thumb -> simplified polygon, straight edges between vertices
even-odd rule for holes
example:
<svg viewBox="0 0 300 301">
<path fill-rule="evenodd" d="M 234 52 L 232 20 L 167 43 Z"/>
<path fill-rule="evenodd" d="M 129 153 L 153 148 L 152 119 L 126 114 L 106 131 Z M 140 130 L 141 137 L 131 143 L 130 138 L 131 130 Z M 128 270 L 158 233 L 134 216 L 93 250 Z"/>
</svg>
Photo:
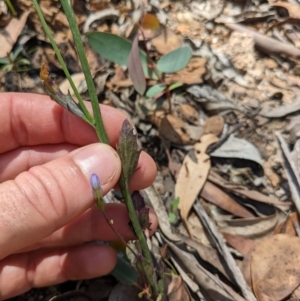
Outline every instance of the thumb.
<svg viewBox="0 0 300 301">
<path fill-rule="evenodd" d="M 22 173 L 13 180 L 5 182 L 0 185 L 0 228 L 1 232 L 0 241 L 0 259 L 1 259 L 21 248 L 26 247 L 41 240 L 66 224 L 84 212 L 95 203 L 90 182 L 90 177 L 95 172 L 99 177 L 104 193 L 106 193 L 115 186 L 120 174 L 121 168 L 120 160 L 116 152 L 108 145 L 97 143 L 76 150 L 65 156 L 42 165 L 31 168 L 30 170 Z"/>
</svg>

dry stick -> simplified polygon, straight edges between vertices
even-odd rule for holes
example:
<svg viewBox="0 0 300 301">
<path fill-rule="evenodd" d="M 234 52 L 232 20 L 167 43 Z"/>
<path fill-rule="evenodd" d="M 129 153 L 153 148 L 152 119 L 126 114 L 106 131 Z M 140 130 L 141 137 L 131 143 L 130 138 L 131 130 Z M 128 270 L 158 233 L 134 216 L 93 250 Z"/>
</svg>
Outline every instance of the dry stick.
<svg viewBox="0 0 300 301">
<path fill-rule="evenodd" d="M 279 141 L 279 145 L 282 152 L 282 154 L 284 161 L 284 166 L 286 173 L 292 196 L 292 199 L 297 210 L 299 217 L 300 215 L 300 177 L 296 167 L 290 155 L 290 152 L 288 147 L 284 139 L 280 133 L 276 132 L 275 134 L 276 136 Z"/>
<path fill-rule="evenodd" d="M 224 298 L 223 300 L 238 301 L 245 301 L 245 299 L 235 292 L 231 287 L 224 283 L 218 278 L 214 275 L 201 266 L 194 256 L 192 254 L 182 250 L 177 245 L 172 243 L 163 237 L 163 239 L 167 242 L 168 246 L 174 255 L 179 259 L 181 263 L 189 274 L 192 274 L 196 282 L 212 299 L 217 295 L 221 294 Z M 219 296 L 218 300 L 222 300 L 221 296 Z M 171 256 L 172 260 L 175 258 Z"/>
<path fill-rule="evenodd" d="M 220 234 L 213 223 L 211 221 L 200 202 L 196 201 L 193 207 L 196 213 L 210 235 L 214 242 L 219 252 L 223 257 L 228 269 L 232 274 L 237 285 L 240 289 L 244 297 L 248 301 L 257 301 L 257 300 L 246 282 L 240 270 L 230 252 L 228 248 L 224 242 Z"/>
<path fill-rule="evenodd" d="M 300 56 L 300 49 L 299 49 L 292 45 L 287 44 L 280 42 L 277 40 L 251 30 L 246 27 L 242 25 L 231 23 L 226 23 L 225 26 L 227 26 L 229 29 L 244 33 L 251 35 L 255 43 L 255 44 L 260 50 L 269 54 L 277 54 L 281 55 L 284 54 L 288 56 L 291 56 L 295 58 L 299 58 Z"/>
</svg>

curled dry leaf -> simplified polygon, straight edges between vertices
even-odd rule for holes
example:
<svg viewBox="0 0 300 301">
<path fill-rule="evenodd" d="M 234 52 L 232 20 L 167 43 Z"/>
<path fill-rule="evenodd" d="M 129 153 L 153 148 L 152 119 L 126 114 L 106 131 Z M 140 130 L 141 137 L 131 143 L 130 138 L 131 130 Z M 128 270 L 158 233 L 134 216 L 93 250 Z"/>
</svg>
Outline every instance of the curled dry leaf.
<svg viewBox="0 0 300 301">
<path fill-rule="evenodd" d="M 179 113 L 183 120 L 190 123 L 195 125 L 199 125 L 199 114 L 195 107 L 191 106 L 190 104 L 184 103 L 185 104 L 180 104 L 177 108 L 177 112 Z"/>
<path fill-rule="evenodd" d="M 224 210 L 231 213 L 236 216 L 240 217 L 249 218 L 253 218 L 254 216 L 253 214 L 241 205 L 236 201 L 229 195 L 224 192 L 219 188 L 211 182 L 207 181 L 204 186 L 201 192 L 201 197 L 207 201 L 216 205 Z"/>
<path fill-rule="evenodd" d="M 170 284 L 169 282 L 167 290 L 168 300 L 171 301 L 191 301 L 193 300 L 186 286 L 181 277 L 181 276 L 173 274 L 171 274 L 170 278 L 172 279 L 166 279 L 170 281 Z"/>
<path fill-rule="evenodd" d="M 229 158 L 235 158 L 249 160 L 253 161 L 261 165 L 262 163 L 262 159 L 260 154 L 257 148 L 251 143 L 244 139 L 233 136 L 235 135 L 230 135 L 228 139 L 217 149 L 210 154 L 210 155 L 214 157 Z"/>
<path fill-rule="evenodd" d="M 190 210 L 194 202 L 206 181 L 210 168 L 210 158 L 206 151 L 209 146 L 214 143 L 218 141 L 217 137 L 211 134 L 209 134 L 202 137 L 201 142 L 194 144 L 194 153 L 196 160 L 192 159 L 189 154 L 185 157 L 181 168 L 179 171 L 175 187 L 175 196 L 180 198 L 179 206 L 180 214 L 182 219 L 188 228 L 187 218 Z M 189 234 L 191 233 L 188 227 Z"/>
<path fill-rule="evenodd" d="M 278 218 L 277 211 L 273 215 L 262 217 L 238 219 L 222 221 L 222 226 L 220 222 L 219 227 L 220 231 L 228 233 L 234 235 L 239 235 L 248 238 L 253 238 L 251 239 L 259 238 L 272 233 L 277 224 Z"/>
<path fill-rule="evenodd" d="M 279 2 L 273 3 L 275 4 L 270 4 L 270 6 L 277 7 L 282 7 L 288 10 L 289 16 L 293 18 L 297 18 L 300 19 L 300 6 L 297 4 L 285 2 L 277 1 Z"/>
<path fill-rule="evenodd" d="M 295 228 L 295 227 L 299 227 L 300 221 L 300 219 L 297 212 L 293 212 L 295 213 L 290 214 L 285 221 L 284 221 L 277 226 L 274 231 L 274 234 L 287 234 L 291 236 L 297 236 L 297 234 Z"/>
<path fill-rule="evenodd" d="M 300 241 L 298 237 L 293 237 L 283 234 L 280 234 L 267 238 L 259 242 L 252 251 L 250 264 L 252 285 L 254 293 L 259 301 L 277 301 L 282 300 L 290 295 L 300 284 Z"/>
<path fill-rule="evenodd" d="M 184 122 L 178 117 L 171 114 L 167 114 L 162 110 L 158 110 L 153 113 L 148 115 L 147 117 L 150 122 L 157 126 L 158 130 L 163 137 L 169 141 L 176 144 L 183 145 L 191 144 L 194 142 L 191 138 L 188 128 Z"/>
</svg>

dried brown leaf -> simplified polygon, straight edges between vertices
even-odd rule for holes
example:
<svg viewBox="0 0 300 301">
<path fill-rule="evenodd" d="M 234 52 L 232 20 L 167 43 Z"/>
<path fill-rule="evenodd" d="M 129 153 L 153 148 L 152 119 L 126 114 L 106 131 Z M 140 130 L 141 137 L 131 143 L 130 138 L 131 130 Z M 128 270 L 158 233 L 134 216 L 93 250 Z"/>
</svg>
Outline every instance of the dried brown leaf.
<svg viewBox="0 0 300 301">
<path fill-rule="evenodd" d="M 0 48 L 0 57 L 6 57 L 11 51 L 12 50 L 14 45 L 22 31 L 27 19 L 27 18 L 31 11 L 27 11 L 23 13 L 19 19 L 15 18 L 12 18 L 9 23 L 5 28 L 3 32 L 0 36 L 0 43 L 1 47 Z"/>
<path fill-rule="evenodd" d="M 170 52 L 182 46 L 183 46 L 183 42 L 182 38 L 178 35 L 177 36 L 174 32 L 167 28 L 163 29 L 160 34 L 151 40 L 152 44 L 157 51 L 161 54 L 165 54 Z"/>
<path fill-rule="evenodd" d="M 282 7 L 288 10 L 289 16 L 293 18 L 299 18 L 300 20 L 300 6 L 297 4 L 285 2 L 277 1 L 279 2 L 273 3 L 275 4 L 270 4 L 270 6 L 277 7 Z"/>
<path fill-rule="evenodd" d="M 222 116 L 218 115 L 216 115 L 209 117 L 205 122 L 204 126 L 204 130 L 203 134 L 207 134 L 210 133 L 215 135 L 218 136 L 222 133 L 224 126 L 224 120 Z"/>
<path fill-rule="evenodd" d="M 226 240 L 227 244 L 234 248 L 238 251 L 243 255 L 245 256 L 247 254 L 252 250 L 255 244 L 255 241 L 252 240 L 239 235 L 235 235 L 223 232 L 222 233 L 223 236 Z"/>
<path fill-rule="evenodd" d="M 203 188 L 201 192 L 201 197 L 207 201 L 216 205 L 226 211 L 229 212 L 238 217 L 251 218 L 255 217 L 254 216 L 254 215 L 244 207 L 234 200 L 231 196 L 227 194 L 211 182 L 207 181 L 203 187 Z"/>
<path fill-rule="evenodd" d="M 258 243 L 253 250 L 251 257 L 251 277 L 253 290 L 256 296 L 259 301 L 277 301 L 282 300 L 291 294 L 300 284 L 300 241 L 298 237 L 293 237 L 283 234 L 279 234 L 268 238 L 267 238 Z"/>
<path fill-rule="evenodd" d="M 189 155 L 186 156 L 177 177 L 177 181 L 175 187 L 175 196 L 180 198 L 179 207 L 181 218 L 187 226 L 187 218 L 190 210 L 197 196 L 201 190 L 206 181 L 210 168 L 210 157 L 206 153 L 206 149 L 212 144 L 218 141 L 217 137 L 211 134 L 209 134 L 202 137 L 201 142 L 194 144 L 194 153 L 196 160 L 192 159 Z"/>
<path fill-rule="evenodd" d="M 171 301 L 189 301 L 193 300 L 186 286 L 181 277 L 181 276 L 173 274 L 171 274 L 170 279 L 171 277 L 170 282 L 167 289 L 168 300 Z"/>
<path fill-rule="evenodd" d="M 278 218 L 277 212 L 269 216 L 262 217 L 238 219 L 230 220 L 232 219 L 222 221 L 222 225 L 219 226 L 220 231 L 228 233 L 234 235 L 239 235 L 244 237 L 253 239 L 263 237 L 272 233 L 277 224 Z"/>
<path fill-rule="evenodd" d="M 297 236 L 296 229 L 295 231 L 295 226 L 298 226 L 299 228 L 300 220 L 300 219 L 297 212 L 293 212 L 295 213 L 290 214 L 285 221 L 284 221 L 277 226 L 274 231 L 274 234 L 287 234 L 291 236 Z"/>
<path fill-rule="evenodd" d="M 203 82 L 202 76 L 205 74 L 206 70 L 206 58 L 196 57 L 191 59 L 189 63 L 185 68 L 180 71 L 176 73 L 166 75 L 165 80 L 166 83 L 169 84 L 176 82 L 180 82 L 188 85 L 199 84 Z"/>
<path fill-rule="evenodd" d="M 191 138 L 188 128 L 184 122 L 180 118 L 176 116 L 171 114 L 167 114 L 162 110 L 158 110 L 148 115 L 147 118 L 150 122 L 157 126 L 160 133 L 164 138 L 173 143 L 181 145 L 191 144 L 194 142 Z"/>
</svg>

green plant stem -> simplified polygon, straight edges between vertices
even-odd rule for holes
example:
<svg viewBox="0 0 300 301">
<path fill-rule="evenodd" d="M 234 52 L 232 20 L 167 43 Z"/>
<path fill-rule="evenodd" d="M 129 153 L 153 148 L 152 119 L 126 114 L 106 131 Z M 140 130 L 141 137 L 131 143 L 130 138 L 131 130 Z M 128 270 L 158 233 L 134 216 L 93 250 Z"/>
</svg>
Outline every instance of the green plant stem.
<svg viewBox="0 0 300 301">
<path fill-rule="evenodd" d="M 17 14 L 10 0 L 5 0 L 5 2 L 7 6 L 12 14 L 13 15 L 15 16 Z"/>
<path fill-rule="evenodd" d="M 160 75 L 157 71 L 155 64 L 150 55 L 149 50 L 147 46 L 146 40 L 143 29 L 140 25 L 139 27 L 143 38 L 143 41 L 145 49 L 148 59 L 150 63 L 150 67 L 158 78 L 158 79 L 161 84 L 165 84 L 164 76 L 160 76 Z M 168 85 L 166 85 L 165 93 L 166 91 L 169 107 L 169 113 L 172 113 L 171 97 L 170 92 Z"/>
<path fill-rule="evenodd" d="M 95 122 L 95 129 L 98 137 L 102 143 L 110 144 L 109 143 L 102 120 L 101 113 L 99 108 L 99 104 L 96 91 L 93 80 L 88 63 L 85 53 L 85 51 L 75 16 L 70 0 L 61 0 L 60 2 L 65 12 L 73 37 L 76 48 L 81 64 L 83 72 L 84 73 L 92 105 Z"/>
<path fill-rule="evenodd" d="M 72 88 L 82 110 L 84 114 L 88 121 L 92 124 L 94 123 L 94 119 L 93 118 L 87 109 L 73 81 L 65 63 L 59 50 L 57 45 L 45 20 L 41 10 L 37 2 L 37 0 L 32 0 L 39 17 L 45 32 L 48 37 L 57 57 L 62 68 Z"/>
<path fill-rule="evenodd" d="M 157 71 L 156 66 L 150 55 L 149 50 L 147 46 L 146 40 L 143 29 L 140 25 L 139 27 L 143 38 L 143 41 L 146 53 L 148 59 L 150 64 L 149 67 L 155 74 L 157 77 L 160 83 L 165 84 L 163 79 Z"/>
<path fill-rule="evenodd" d="M 145 273 L 149 283 L 154 284 L 152 288 L 155 296 L 158 296 L 158 290 L 157 283 L 156 279 L 152 278 L 155 277 L 154 266 L 150 251 L 149 250 L 145 236 L 141 227 L 136 213 L 128 186 L 127 184 L 127 187 L 123 187 L 123 185 L 119 185 L 122 189 L 122 193 L 124 198 L 125 204 L 128 210 L 129 215 L 134 231 L 137 236 L 142 250 L 142 254 L 149 263 L 151 265 L 152 269 L 151 275 L 149 275 L 146 270 Z M 120 184 L 123 182 L 121 181 L 118 183 Z"/>
</svg>

